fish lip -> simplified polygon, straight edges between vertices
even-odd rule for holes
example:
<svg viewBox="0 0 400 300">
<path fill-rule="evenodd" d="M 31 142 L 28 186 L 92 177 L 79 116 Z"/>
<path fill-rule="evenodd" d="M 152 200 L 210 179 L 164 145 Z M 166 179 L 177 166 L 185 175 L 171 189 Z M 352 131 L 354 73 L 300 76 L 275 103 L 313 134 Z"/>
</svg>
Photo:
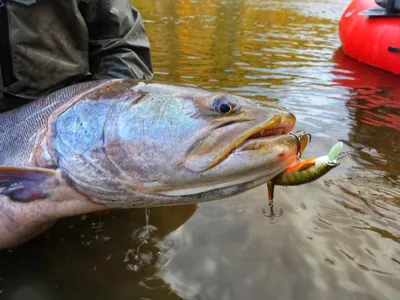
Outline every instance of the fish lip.
<svg viewBox="0 0 400 300">
<path fill-rule="evenodd" d="M 271 141 L 272 141 L 276 140 L 274 138 L 278 136 L 291 136 L 288 134 L 280 134 L 276 135 L 266 136 L 264 137 L 250 138 L 246 140 L 239 146 L 233 149 L 229 154 L 229 155 L 240 152 L 247 151 L 258 151 L 264 149 L 266 149 L 266 144 L 267 144 Z"/>
<path fill-rule="evenodd" d="M 212 168 L 218 165 L 227 159 L 234 151 L 242 146 L 246 141 L 261 138 L 265 138 L 269 136 L 279 136 L 290 132 L 295 125 L 296 119 L 294 115 L 288 112 L 282 110 L 278 112 L 273 112 L 273 116 L 269 111 L 255 119 L 245 120 L 232 120 L 235 122 L 225 122 L 225 124 L 219 124 L 218 128 L 224 131 L 219 135 L 214 135 L 210 134 L 206 135 L 197 141 L 189 151 L 183 164 L 185 168 L 193 172 L 203 172 Z M 248 123 L 238 127 L 234 126 L 239 122 Z M 217 143 L 221 140 L 221 144 Z M 266 146 L 264 142 L 264 148 Z"/>
<path fill-rule="evenodd" d="M 254 127 L 249 133 L 244 135 L 244 140 L 237 144 L 233 146 L 231 150 L 228 153 L 227 157 L 232 153 L 242 148 L 248 141 L 264 140 L 264 141 L 274 137 L 284 135 L 288 135 L 294 127 L 296 120 L 295 116 L 292 113 L 282 114 L 283 115 L 276 116 L 266 122 Z M 223 160 L 222 158 L 220 162 Z"/>
<path fill-rule="evenodd" d="M 209 168 L 215 167 L 217 165 L 221 163 L 226 159 L 232 154 L 238 151 L 243 147 L 245 143 L 252 140 L 261 139 L 266 139 L 269 137 L 273 137 L 288 134 L 293 128 L 295 126 L 296 120 L 295 116 L 293 114 L 286 112 L 282 113 L 271 118 L 267 121 L 253 127 L 248 133 L 243 135 L 239 138 L 239 142 L 235 144 L 223 154 L 219 155 L 210 165 Z M 260 150 L 256 148 L 252 150 Z"/>
<path fill-rule="evenodd" d="M 252 139 L 259 139 L 277 136 L 282 135 L 286 133 L 285 128 L 279 127 L 275 128 L 269 129 L 263 129 L 260 131 L 254 134 L 245 140 L 245 142 Z"/>
</svg>

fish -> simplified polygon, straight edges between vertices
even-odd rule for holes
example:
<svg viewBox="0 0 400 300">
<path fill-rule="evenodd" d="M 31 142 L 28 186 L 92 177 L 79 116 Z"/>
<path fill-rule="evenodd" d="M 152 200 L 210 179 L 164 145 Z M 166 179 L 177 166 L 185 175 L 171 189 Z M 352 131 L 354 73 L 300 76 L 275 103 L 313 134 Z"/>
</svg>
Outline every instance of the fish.
<svg viewBox="0 0 400 300">
<path fill-rule="evenodd" d="M 296 118 L 290 111 L 274 105 L 267 105 L 229 93 L 211 92 L 197 88 L 125 79 L 109 79 L 76 84 L 57 91 L 16 109 L 0 114 L 0 248 L 21 244 L 44 232 L 61 218 L 83 214 L 109 210 L 192 204 L 221 199 L 242 193 L 265 183 L 275 177 L 296 161 L 298 150 L 298 139 L 290 133 L 296 123 Z"/>
</svg>

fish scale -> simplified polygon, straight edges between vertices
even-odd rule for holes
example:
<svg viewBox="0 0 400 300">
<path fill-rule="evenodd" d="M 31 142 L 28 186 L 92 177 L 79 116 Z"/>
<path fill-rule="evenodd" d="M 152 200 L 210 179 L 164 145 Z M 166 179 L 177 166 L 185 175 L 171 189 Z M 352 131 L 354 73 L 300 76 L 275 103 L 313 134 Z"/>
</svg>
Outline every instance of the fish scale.
<svg viewBox="0 0 400 300">
<path fill-rule="evenodd" d="M 99 83 L 87 82 L 89 83 L 82 83 L 71 88 L 61 90 L 57 93 L 53 93 L 48 96 L 11 111 L 0 114 L 0 139 L 2 147 L 0 153 L 0 165 L 29 165 L 29 160 L 36 141 L 35 139 L 46 126 L 47 121 L 52 112 L 75 96 L 79 94 L 81 90 L 94 86 Z"/>
</svg>

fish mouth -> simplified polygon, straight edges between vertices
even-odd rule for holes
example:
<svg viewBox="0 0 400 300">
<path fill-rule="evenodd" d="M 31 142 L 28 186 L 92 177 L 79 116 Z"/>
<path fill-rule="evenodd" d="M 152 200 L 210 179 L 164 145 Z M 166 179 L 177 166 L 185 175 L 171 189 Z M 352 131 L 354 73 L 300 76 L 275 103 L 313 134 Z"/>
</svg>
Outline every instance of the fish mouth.
<svg viewBox="0 0 400 300">
<path fill-rule="evenodd" d="M 295 116 L 288 112 L 282 112 L 270 117 L 263 121 L 252 121 L 236 122 L 223 125 L 200 141 L 192 150 L 185 162 L 185 167 L 195 172 L 203 172 L 219 164 L 235 151 L 242 149 L 244 145 L 250 141 L 263 140 L 259 143 L 253 143 L 252 151 L 267 147 L 269 137 L 274 137 L 287 134 L 292 130 L 296 122 Z M 254 124 L 252 127 L 250 124 Z"/>
<path fill-rule="evenodd" d="M 254 127 L 243 135 L 228 152 L 226 156 L 230 156 L 228 155 L 240 148 L 242 149 L 245 144 L 249 142 L 256 142 L 256 140 L 263 141 L 266 143 L 268 142 L 268 138 L 289 134 L 295 125 L 296 119 L 294 115 L 290 113 L 284 113 L 274 117 L 266 122 Z M 254 148 L 251 150 L 255 150 L 258 148 Z"/>
<path fill-rule="evenodd" d="M 276 128 L 268 128 L 262 129 L 246 138 L 242 143 L 232 148 L 229 152 L 226 157 L 234 152 L 238 151 L 257 150 L 264 149 L 268 146 L 268 142 L 277 136 L 286 135 L 290 133 L 290 130 L 287 130 L 287 128 L 280 127 Z"/>
<path fill-rule="evenodd" d="M 255 133 L 246 139 L 245 141 L 252 139 L 264 138 L 269 137 L 285 134 L 288 132 L 284 129 L 286 128 L 274 128 L 272 129 L 263 129 L 260 131 Z"/>
</svg>

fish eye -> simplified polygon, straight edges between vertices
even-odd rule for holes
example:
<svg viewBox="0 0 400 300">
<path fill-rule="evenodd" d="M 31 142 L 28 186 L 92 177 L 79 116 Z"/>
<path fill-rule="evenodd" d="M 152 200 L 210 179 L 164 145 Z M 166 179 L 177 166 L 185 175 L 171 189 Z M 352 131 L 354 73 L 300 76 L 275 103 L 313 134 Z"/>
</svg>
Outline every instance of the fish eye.
<svg viewBox="0 0 400 300">
<path fill-rule="evenodd" d="M 229 98 L 225 96 L 219 96 L 221 97 L 217 97 L 214 102 L 213 105 L 214 110 L 222 114 L 225 114 L 230 113 L 233 109 L 235 105 L 231 102 Z"/>
<path fill-rule="evenodd" d="M 231 111 L 232 109 L 230 105 L 225 103 L 222 103 L 219 107 L 219 111 L 222 113 L 227 113 Z"/>
</svg>

